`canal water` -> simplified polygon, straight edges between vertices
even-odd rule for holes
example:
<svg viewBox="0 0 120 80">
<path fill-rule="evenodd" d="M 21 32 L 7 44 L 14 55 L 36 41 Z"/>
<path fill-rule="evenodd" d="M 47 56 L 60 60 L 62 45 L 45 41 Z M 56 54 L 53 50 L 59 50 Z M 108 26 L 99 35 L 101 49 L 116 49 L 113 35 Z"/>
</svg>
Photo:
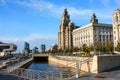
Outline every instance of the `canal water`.
<svg viewBox="0 0 120 80">
<path fill-rule="evenodd" d="M 50 64 L 46 62 L 34 62 L 26 69 L 28 69 L 41 72 L 41 77 L 46 78 L 44 77 L 50 76 L 54 76 L 59 77 L 60 76 L 59 71 L 59 70 L 58 66 L 56 66 L 52 64 Z M 35 74 L 34 76 L 36 76 Z"/>
<path fill-rule="evenodd" d="M 40 63 L 42 62 L 33 62 L 27 69 L 35 70 L 44 71 L 48 70 L 49 69 L 56 68 L 58 67 L 52 64 L 50 64 L 46 62 Z"/>
<path fill-rule="evenodd" d="M 59 66 L 55 64 L 51 63 L 50 64 L 47 58 L 36 58 L 33 60 L 33 64 L 32 62 L 31 65 L 26 68 L 29 70 L 34 70 L 32 71 L 36 73 L 37 71 L 37 75 L 39 71 L 41 75 L 41 77 L 46 77 L 51 76 L 54 77 L 52 76 L 56 77 L 60 77 L 62 74 L 63 77 L 67 77 L 71 75 L 72 77 L 72 73 L 70 69 L 71 68 Z M 34 76 L 38 77 L 35 75 L 34 75 Z"/>
</svg>

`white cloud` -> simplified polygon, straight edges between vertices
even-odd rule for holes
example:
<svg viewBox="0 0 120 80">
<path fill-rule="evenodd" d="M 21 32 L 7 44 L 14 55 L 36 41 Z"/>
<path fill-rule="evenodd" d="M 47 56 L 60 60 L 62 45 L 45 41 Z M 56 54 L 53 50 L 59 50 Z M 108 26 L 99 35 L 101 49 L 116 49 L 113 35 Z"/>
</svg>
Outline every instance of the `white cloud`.
<svg viewBox="0 0 120 80">
<path fill-rule="evenodd" d="M 49 15 L 51 15 L 55 17 L 58 16 L 56 17 L 60 17 L 62 14 L 64 7 L 65 6 L 59 6 L 55 4 L 48 2 L 36 0 L 29 0 L 31 1 L 26 1 L 22 2 L 24 1 L 20 2 L 20 1 L 16 3 L 26 7 L 32 8 L 40 12 L 48 11 Z M 80 19 L 86 19 L 90 18 L 92 13 L 94 10 L 90 9 L 84 9 L 72 7 L 67 5 L 67 8 L 69 13 L 72 18 L 76 19 L 77 17 L 78 21 Z M 95 12 L 99 14 L 96 16 L 98 16 L 105 19 L 110 19 L 110 16 L 112 16 L 112 14 L 108 15 L 109 14 L 105 14 L 104 15 L 105 11 L 106 10 L 102 9 L 103 10 L 99 9 Z M 105 3 L 104 0 L 102 0 L 102 1 L 104 5 L 108 5 L 109 4 L 109 0 L 105 0 Z M 90 0 L 90 2 L 93 2 L 93 0 Z"/>
<path fill-rule="evenodd" d="M 14 38 L 4 37 L 0 37 L 0 41 L 7 42 L 16 42 L 20 39 L 18 38 Z"/>
<path fill-rule="evenodd" d="M 6 4 L 5 0 L 0 0 L 0 4 L 4 5 L 5 4 Z"/>
<path fill-rule="evenodd" d="M 62 11 L 63 13 L 64 6 L 60 6 L 53 4 L 49 2 L 40 1 L 32 0 L 30 1 L 26 1 L 22 2 L 18 1 L 20 2 L 16 2 L 21 5 L 35 9 L 41 12 L 47 10 L 51 13 L 50 14 L 54 15 L 55 16 L 61 16 Z M 67 9 L 68 9 L 71 16 L 80 16 L 81 14 L 81 16 L 89 14 L 92 10 L 86 9 L 78 9 L 74 7 L 68 6 L 67 5 Z"/>
<path fill-rule="evenodd" d="M 6 41 L 9 42 L 7 41 L 11 42 L 9 41 L 13 42 L 17 42 L 21 41 L 24 42 L 25 41 L 30 42 L 41 39 L 54 39 L 58 38 L 54 35 L 42 35 L 36 34 L 32 34 L 26 37 L 19 38 L 15 37 L 7 37 L 9 36 L 5 37 L 0 37 L 0 41 Z"/>
<path fill-rule="evenodd" d="M 32 8 L 41 12 L 46 10 L 50 12 L 51 14 L 55 16 L 56 15 L 60 15 L 61 12 L 63 8 L 63 6 L 60 6 L 60 7 L 56 5 L 49 2 L 42 1 L 38 0 L 31 0 L 27 1 L 23 1 L 25 2 L 21 1 L 17 1 L 16 3 L 26 7 Z"/>
<path fill-rule="evenodd" d="M 77 9 L 73 7 L 70 7 L 68 8 L 70 13 L 72 14 L 70 15 L 86 15 L 92 12 L 92 10 L 88 9 L 82 9 L 84 10 L 80 9 Z"/>
<path fill-rule="evenodd" d="M 35 41 L 41 39 L 42 40 L 43 39 L 47 39 L 45 40 L 50 39 L 54 39 L 58 38 L 54 35 L 42 35 L 36 34 L 32 34 L 27 37 L 21 40 L 24 41 L 30 42 Z"/>
<path fill-rule="evenodd" d="M 101 1 L 105 8 L 109 8 L 110 6 L 110 0 L 101 0 Z"/>
<path fill-rule="evenodd" d="M 35 48 L 35 46 L 39 48 L 41 44 L 45 44 L 48 49 L 52 44 L 56 44 L 57 42 L 57 36 L 51 35 L 42 35 L 42 36 L 38 34 L 32 34 L 27 37 L 22 38 L 24 37 L 20 38 L 15 37 L 17 38 L 11 37 L 0 37 L 0 41 L 6 43 L 13 43 L 17 45 L 18 47 L 18 49 L 22 50 L 24 46 L 24 42 L 26 42 L 30 43 L 30 46 L 32 50 L 34 46 Z"/>
<path fill-rule="evenodd" d="M 44 15 L 48 14 L 47 15 L 55 16 L 53 17 L 59 17 L 59 19 L 62 14 L 64 7 L 64 5 L 60 5 L 54 4 L 51 2 L 46 1 L 42 0 L 25 0 L 23 1 L 19 0 L 13 1 L 9 0 L 9 2 L 11 2 L 18 5 L 23 6 L 27 8 L 31 8 L 39 12 L 43 12 L 44 14 L 44 11 L 48 12 Z M 91 15 L 94 10 L 86 8 L 82 9 L 82 7 L 78 8 L 72 6 L 66 5 L 69 13 L 72 18 L 75 19 L 77 18 L 78 20 L 82 19 L 86 19 L 86 20 L 91 17 Z M 112 11 L 110 14 L 106 14 L 106 13 L 108 10 L 107 11 L 108 7 L 110 11 L 111 4 L 110 6 L 111 1 L 109 0 L 100 0 L 102 4 L 107 8 L 103 9 L 97 9 L 96 14 L 97 12 L 97 16 L 98 16 L 105 19 L 110 19 L 110 15 L 112 19 Z M 5 3 L 7 2 L 7 0 L 0 0 L 0 2 Z M 119 0 L 115 0 L 116 4 L 119 4 L 118 1 L 119 3 Z M 94 0 L 89 0 L 90 3 L 93 3 Z"/>
</svg>

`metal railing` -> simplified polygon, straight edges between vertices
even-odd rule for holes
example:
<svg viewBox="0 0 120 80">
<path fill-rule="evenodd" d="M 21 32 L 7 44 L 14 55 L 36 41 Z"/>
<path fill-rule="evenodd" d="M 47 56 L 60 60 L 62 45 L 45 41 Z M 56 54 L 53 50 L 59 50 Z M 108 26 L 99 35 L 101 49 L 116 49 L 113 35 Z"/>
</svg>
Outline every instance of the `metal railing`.
<svg viewBox="0 0 120 80">
<path fill-rule="evenodd" d="M 61 68 L 56 68 L 58 69 L 54 68 L 44 71 L 34 70 L 20 68 L 15 70 L 12 72 L 10 73 L 21 78 L 24 78 L 26 80 L 26 79 L 33 80 L 63 80 L 68 78 L 71 77 L 71 74 L 69 74 L 70 72 L 68 68 L 60 67 Z"/>
<path fill-rule="evenodd" d="M 19 68 L 25 64 L 31 61 L 33 59 L 31 58 L 29 59 L 27 59 L 23 61 L 19 62 L 18 63 L 7 66 L 7 68 L 5 69 L 7 73 L 9 73 Z"/>
<path fill-rule="evenodd" d="M 48 68 L 47 70 L 43 71 L 33 70 L 20 68 L 20 66 L 30 61 L 32 58 L 26 60 L 17 64 L 10 66 L 7 67 L 7 72 L 19 77 L 26 79 L 35 80 L 69 80 L 73 77 L 79 78 L 81 69 L 81 65 L 83 64 L 91 61 L 93 57 L 89 57 L 86 59 L 80 58 L 82 59 L 78 60 L 74 58 L 69 58 L 69 59 L 57 57 L 58 56 L 52 56 L 54 57 L 61 60 L 65 60 L 67 64 L 65 65 L 67 66 L 59 67 L 55 68 L 57 67 Z"/>
<path fill-rule="evenodd" d="M 90 64 L 88 63 L 92 62 L 93 58 L 94 55 L 90 57 L 82 57 L 80 58 L 76 56 L 77 57 L 73 57 L 69 56 L 71 57 L 67 56 L 67 58 L 63 56 L 61 57 L 55 55 L 51 55 L 54 57 L 60 60 L 57 61 L 62 60 L 66 61 L 65 64 L 67 64 L 63 66 L 68 67 L 70 68 L 70 72 L 68 74 L 70 73 L 72 78 L 72 76 L 73 76 L 77 78 L 79 77 L 81 72 L 84 72 L 81 70 L 81 66 L 87 63 L 88 68 L 88 72 L 90 72 Z M 79 58 L 79 59 L 78 60 L 78 58 Z"/>
</svg>

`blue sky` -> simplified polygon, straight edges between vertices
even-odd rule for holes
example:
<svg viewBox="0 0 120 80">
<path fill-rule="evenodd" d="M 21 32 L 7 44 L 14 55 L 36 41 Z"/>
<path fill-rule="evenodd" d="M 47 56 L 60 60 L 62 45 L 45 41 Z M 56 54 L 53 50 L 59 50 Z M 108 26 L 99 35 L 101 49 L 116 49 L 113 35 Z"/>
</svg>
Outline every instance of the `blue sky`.
<svg viewBox="0 0 120 80">
<path fill-rule="evenodd" d="M 120 8 L 120 1 L 118 0 L 0 0 L 0 41 L 14 43 L 18 45 L 18 49 L 22 49 L 25 41 L 29 42 L 31 46 L 31 49 L 36 46 L 39 48 L 41 44 L 45 43 L 48 49 L 52 44 L 58 43 L 57 42 L 57 33 L 59 26 L 61 18 L 62 13 L 65 6 L 67 8 L 71 18 L 71 21 L 75 23 L 75 25 L 80 26 L 82 26 L 88 24 L 92 13 L 95 12 L 100 23 L 112 23 L 112 16 L 113 12 L 116 8 Z"/>
</svg>

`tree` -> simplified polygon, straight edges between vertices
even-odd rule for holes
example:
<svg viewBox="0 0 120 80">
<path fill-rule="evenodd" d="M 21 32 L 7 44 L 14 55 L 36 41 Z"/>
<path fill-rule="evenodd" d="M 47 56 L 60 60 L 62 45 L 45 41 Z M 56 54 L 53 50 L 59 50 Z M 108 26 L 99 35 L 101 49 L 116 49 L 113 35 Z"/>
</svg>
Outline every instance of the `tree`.
<svg viewBox="0 0 120 80">
<path fill-rule="evenodd" d="M 66 50 L 63 52 L 67 53 L 71 51 L 69 49 L 64 49 Z"/>
<path fill-rule="evenodd" d="M 114 46 L 113 48 L 113 43 L 110 41 L 106 41 L 105 44 L 105 51 L 108 52 L 113 52 Z"/>
<path fill-rule="evenodd" d="M 78 47 L 74 47 L 73 50 L 74 52 L 78 52 L 79 50 L 79 48 Z"/>
<path fill-rule="evenodd" d="M 88 44 L 83 44 L 81 49 L 83 49 L 81 50 L 86 53 L 84 54 L 87 56 L 89 56 L 90 50 L 90 48 L 86 45 Z"/>
<path fill-rule="evenodd" d="M 73 48 L 69 48 L 69 52 L 72 53 L 73 53 L 74 48 L 72 47 Z"/>
<path fill-rule="evenodd" d="M 117 46 L 116 49 L 115 47 L 116 51 L 120 51 L 120 40 L 118 40 Z"/>
<path fill-rule="evenodd" d="M 57 52 L 59 53 L 63 53 L 63 50 L 62 49 L 58 49 Z"/>
<path fill-rule="evenodd" d="M 99 41 L 95 43 L 95 49 L 97 52 L 101 51 L 102 53 L 102 49 L 103 45 L 102 47 Z"/>
<path fill-rule="evenodd" d="M 89 50 L 91 51 L 94 51 L 94 48 L 92 44 L 89 46 Z"/>
<path fill-rule="evenodd" d="M 82 47 L 82 51 L 87 52 L 88 46 L 87 48 L 87 44 L 83 44 Z"/>
</svg>

